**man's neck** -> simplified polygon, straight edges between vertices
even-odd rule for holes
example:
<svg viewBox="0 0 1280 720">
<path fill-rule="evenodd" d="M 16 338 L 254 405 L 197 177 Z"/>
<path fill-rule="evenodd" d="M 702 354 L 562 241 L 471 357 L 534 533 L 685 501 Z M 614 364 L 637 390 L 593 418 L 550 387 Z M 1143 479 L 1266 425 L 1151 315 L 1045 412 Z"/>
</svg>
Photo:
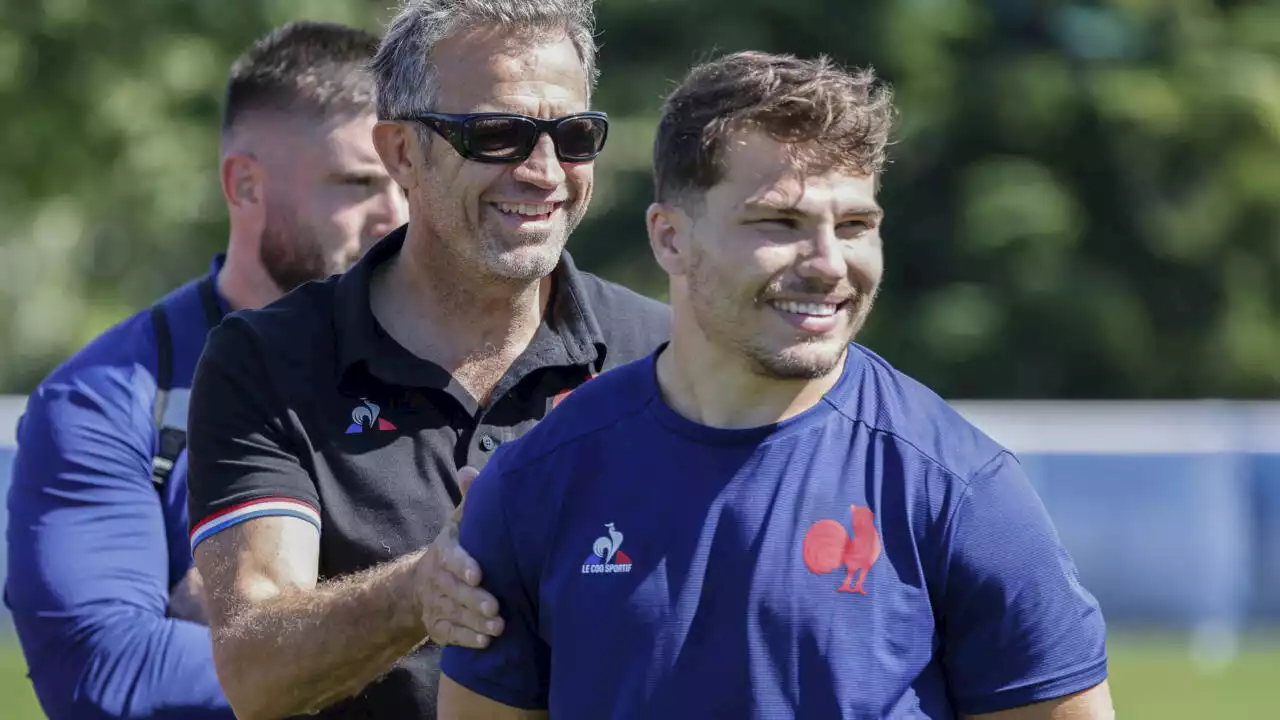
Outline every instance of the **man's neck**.
<svg viewBox="0 0 1280 720">
<path fill-rule="evenodd" d="M 684 417 L 707 426 L 721 428 L 742 429 L 769 425 L 797 415 L 817 404 L 839 379 L 844 365 L 843 359 L 831 373 L 815 380 L 785 380 L 767 377 L 755 370 L 747 359 L 713 348 L 700 333 L 681 331 L 674 326 L 672 340 L 657 361 L 658 382 L 664 399 L 671 408 Z"/>
<path fill-rule="evenodd" d="M 552 284 L 552 278 L 516 283 L 475 276 L 474 268 L 461 267 L 442 253 L 431 253 L 427 250 L 435 244 L 408 236 L 399 254 L 374 272 L 370 302 L 374 317 L 397 342 L 419 357 L 436 363 L 452 374 L 483 404 L 499 379 L 533 339 L 545 311 Z"/>
<path fill-rule="evenodd" d="M 232 311 L 263 307 L 279 299 L 283 294 L 264 268 L 259 263 L 251 262 L 240 254 L 235 244 L 230 243 L 223 264 L 218 272 L 215 281 L 217 291 Z"/>
</svg>

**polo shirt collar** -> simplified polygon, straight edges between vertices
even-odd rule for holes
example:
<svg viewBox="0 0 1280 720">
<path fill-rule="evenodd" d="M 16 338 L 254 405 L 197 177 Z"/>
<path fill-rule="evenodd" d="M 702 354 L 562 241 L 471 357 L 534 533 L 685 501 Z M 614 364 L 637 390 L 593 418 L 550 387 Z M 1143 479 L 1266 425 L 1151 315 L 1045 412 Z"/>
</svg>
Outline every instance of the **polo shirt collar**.
<svg viewBox="0 0 1280 720">
<path fill-rule="evenodd" d="M 407 234 L 406 224 L 393 231 L 369 249 L 358 263 L 336 280 L 334 307 L 337 367 L 340 379 L 359 364 L 384 381 L 407 386 L 447 387 L 452 379 L 444 368 L 415 356 L 388 336 L 372 313 L 370 299 L 371 281 L 377 267 L 396 256 L 402 248 Z M 558 364 L 544 351 L 548 337 L 558 337 L 563 345 L 564 355 L 561 359 L 570 365 L 592 365 L 596 373 L 602 365 L 607 351 L 602 331 L 589 303 L 583 277 L 568 252 L 564 251 L 552 275 L 553 285 L 550 309 L 532 344 L 545 346 L 536 356 L 547 364 Z"/>
</svg>

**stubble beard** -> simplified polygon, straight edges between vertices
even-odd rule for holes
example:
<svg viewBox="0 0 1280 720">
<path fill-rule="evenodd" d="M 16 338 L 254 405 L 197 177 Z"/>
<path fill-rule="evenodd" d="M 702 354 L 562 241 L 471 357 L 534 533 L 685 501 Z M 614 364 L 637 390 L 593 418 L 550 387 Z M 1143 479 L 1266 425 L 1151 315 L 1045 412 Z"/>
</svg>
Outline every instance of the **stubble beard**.
<svg viewBox="0 0 1280 720">
<path fill-rule="evenodd" d="M 302 227 L 295 213 L 278 205 L 268 204 L 266 219 L 259 245 L 259 259 L 266 272 L 282 293 L 287 293 L 309 281 L 323 279 L 333 274 L 343 272 L 347 267 L 333 267 L 311 232 Z"/>
<path fill-rule="evenodd" d="M 732 348 L 734 352 L 745 359 L 753 374 L 770 379 L 810 381 L 822 378 L 837 370 L 845 355 L 845 351 L 864 323 L 874 300 L 874 293 L 869 295 L 860 290 L 848 301 L 849 306 L 841 310 L 849 319 L 847 332 L 838 336 L 800 337 L 798 342 L 782 348 L 770 347 L 765 341 L 750 332 L 755 323 L 745 322 L 741 315 L 744 307 L 751 307 L 744 312 L 770 312 L 767 304 L 757 299 L 750 303 L 741 300 L 716 299 L 722 296 L 714 291 L 719 284 L 700 252 L 695 251 L 690 264 L 687 285 L 694 317 L 703 334 L 715 344 Z"/>
</svg>

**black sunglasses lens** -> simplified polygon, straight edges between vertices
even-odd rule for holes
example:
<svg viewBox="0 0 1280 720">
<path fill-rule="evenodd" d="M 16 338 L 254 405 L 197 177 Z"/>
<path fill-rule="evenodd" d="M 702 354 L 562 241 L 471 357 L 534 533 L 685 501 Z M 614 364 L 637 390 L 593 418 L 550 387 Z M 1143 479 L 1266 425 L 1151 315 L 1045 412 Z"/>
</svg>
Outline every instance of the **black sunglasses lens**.
<svg viewBox="0 0 1280 720">
<path fill-rule="evenodd" d="M 606 122 L 602 118 L 590 117 L 576 117 L 563 120 L 555 129 L 554 140 L 560 152 L 565 158 L 586 160 L 592 158 L 602 150 L 607 130 Z"/>
<path fill-rule="evenodd" d="M 517 118 L 501 117 L 471 118 L 464 125 L 464 138 L 467 148 L 476 155 L 494 159 L 517 158 L 527 153 L 533 144 L 536 128 L 530 123 Z"/>
</svg>

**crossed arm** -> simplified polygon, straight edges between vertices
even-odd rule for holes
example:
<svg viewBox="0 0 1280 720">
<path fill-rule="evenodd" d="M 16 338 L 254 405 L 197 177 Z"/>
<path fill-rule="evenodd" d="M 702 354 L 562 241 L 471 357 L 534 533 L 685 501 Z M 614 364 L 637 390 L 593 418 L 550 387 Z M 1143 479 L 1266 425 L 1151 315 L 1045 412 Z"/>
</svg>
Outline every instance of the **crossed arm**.
<svg viewBox="0 0 1280 720">
<path fill-rule="evenodd" d="M 183 603 L 191 584 L 186 580 L 173 589 L 165 512 L 150 477 L 151 423 L 133 389 L 130 372 L 104 365 L 82 368 L 77 376 L 43 384 L 31 398 L 19 428 L 19 446 L 8 503 L 9 523 L 7 602 L 30 669 L 30 679 L 45 712 L 52 720 L 106 718 L 229 720 L 232 716 L 213 670 L 208 631 L 202 624 L 198 603 Z"/>
</svg>

